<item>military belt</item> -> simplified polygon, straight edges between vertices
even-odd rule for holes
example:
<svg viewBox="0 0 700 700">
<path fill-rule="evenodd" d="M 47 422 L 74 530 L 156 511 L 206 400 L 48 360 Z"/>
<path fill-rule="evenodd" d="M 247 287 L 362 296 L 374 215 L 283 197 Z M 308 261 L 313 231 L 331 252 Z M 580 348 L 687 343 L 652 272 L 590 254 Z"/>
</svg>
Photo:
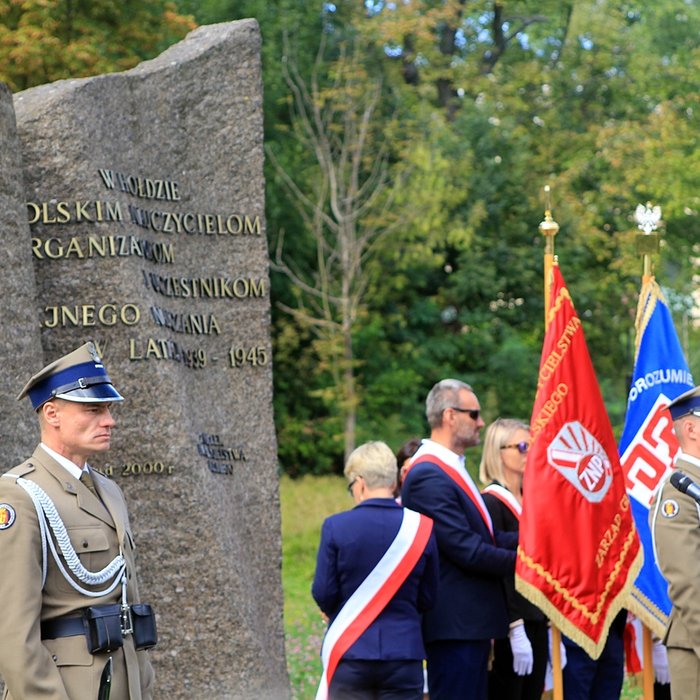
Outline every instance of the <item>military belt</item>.
<svg viewBox="0 0 700 700">
<path fill-rule="evenodd" d="M 73 636 L 84 635 L 86 631 L 84 620 L 82 616 L 80 617 L 65 617 L 42 621 L 41 624 L 41 639 L 53 639 Z"/>
<path fill-rule="evenodd" d="M 41 621 L 41 639 L 52 639 L 77 636 L 86 636 L 88 650 L 92 653 L 114 649 L 122 646 L 124 637 L 133 635 L 135 649 L 149 649 L 157 643 L 157 633 L 155 616 L 151 605 L 140 603 L 129 606 L 123 606 L 119 604 L 109 604 L 94 606 L 84 609 L 80 616 L 67 616 Z"/>
</svg>

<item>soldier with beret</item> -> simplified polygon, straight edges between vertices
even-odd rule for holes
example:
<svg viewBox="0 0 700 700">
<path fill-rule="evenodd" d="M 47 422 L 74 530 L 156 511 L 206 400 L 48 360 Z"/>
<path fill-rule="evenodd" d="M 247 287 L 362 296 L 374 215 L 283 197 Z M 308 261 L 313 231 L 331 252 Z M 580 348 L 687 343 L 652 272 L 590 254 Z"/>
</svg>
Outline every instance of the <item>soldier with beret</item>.
<svg viewBox="0 0 700 700">
<path fill-rule="evenodd" d="M 665 480 L 650 507 L 650 524 L 653 535 L 655 556 L 661 571 L 667 581 L 672 608 L 663 642 L 667 647 L 672 697 L 687 700 L 700 697 L 700 507 L 691 495 L 679 491 L 669 480 Z M 685 474 L 696 484 L 700 484 L 700 385 L 678 397 L 670 403 L 669 409 L 680 448 L 674 466 L 676 471 Z"/>
<path fill-rule="evenodd" d="M 17 398 L 29 397 L 38 417 L 41 442 L 29 459 L 0 477 L 0 674 L 6 685 L 6 700 L 93 700 L 109 686 L 112 700 L 150 700 L 154 675 L 146 650 L 155 643 L 155 620 L 150 606 L 141 603 L 137 587 L 133 540 L 123 493 L 114 482 L 92 469 L 86 461 L 93 455 L 108 450 L 115 421 L 110 411 L 111 403 L 124 400 L 111 381 L 92 343 L 88 343 L 45 367 L 30 379 Z"/>
</svg>

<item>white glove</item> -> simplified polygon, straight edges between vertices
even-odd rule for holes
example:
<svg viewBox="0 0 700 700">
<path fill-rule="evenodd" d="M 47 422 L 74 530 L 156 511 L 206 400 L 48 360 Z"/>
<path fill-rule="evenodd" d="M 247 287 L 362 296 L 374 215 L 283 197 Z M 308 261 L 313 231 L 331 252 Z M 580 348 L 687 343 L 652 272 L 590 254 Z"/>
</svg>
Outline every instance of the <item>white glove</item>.
<svg viewBox="0 0 700 700">
<path fill-rule="evenodd" d="M 654 642 L 652 649 L 652 660 L 656 681 L 661 684 L 670 684 L 670 677 L 667 653 L 666 648 L 660 640 Z"/>
<path fill-rule="evenodd" d="M 560 640 L 559 644 L 560 650 L 560 655 L 561 669 L 563 670 L 566 665 L 567 661 L 566 652 L 566 648 L 563 642 L 560 634 Z M 552 648 L 552 635 L 551 628 L 548 628 L 548 645 L 549 661 L 550 665 L 553 657 Z"/>
<path fill-rule="evenodd" d="M 513 669 L 516 674 L 520 676 L 528 675 L 532 673 L 533 665 L 533 653 L 532 646 L 525 632 L 524 624 L 510 628 L 509 635 L 509 639 L 513 657 Z"/>
</svg>

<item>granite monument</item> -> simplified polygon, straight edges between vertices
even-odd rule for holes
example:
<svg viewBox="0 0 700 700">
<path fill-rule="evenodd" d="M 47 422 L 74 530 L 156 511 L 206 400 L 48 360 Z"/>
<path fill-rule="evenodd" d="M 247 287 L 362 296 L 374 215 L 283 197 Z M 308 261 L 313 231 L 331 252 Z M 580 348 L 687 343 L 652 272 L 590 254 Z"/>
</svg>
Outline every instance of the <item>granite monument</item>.
<svg viewBox="0 0 700 700">
<path fill-rule="evenodd" d="M 125 401 L 117 410 L 118 425 L 110 452 L 92 464 L 117 481 L 127 496 L 137 541 L 142 596 L 155 606 L 161 640 L 151 653 L 157 675 L 157 699 L 289 698 L 282 619 L 280 520 L 275 436 L 272 413 L 272 373 L 270 335 L 270 291 L 264 212 L 262 101 L 259 29 L 254 19 L 201 27 L 156 58 L 126 72 L 56 82 L 11 95 L 6 88 L 0 91 L 0 213 L 5 252 L 2 280 L 3 355 L 0 430 L 4 470 L 30 455 L 39 434 L 30 407 L 13 400 L 23 383 L 37 368 L 89 340 L 94 341 Z"/>
</svg>

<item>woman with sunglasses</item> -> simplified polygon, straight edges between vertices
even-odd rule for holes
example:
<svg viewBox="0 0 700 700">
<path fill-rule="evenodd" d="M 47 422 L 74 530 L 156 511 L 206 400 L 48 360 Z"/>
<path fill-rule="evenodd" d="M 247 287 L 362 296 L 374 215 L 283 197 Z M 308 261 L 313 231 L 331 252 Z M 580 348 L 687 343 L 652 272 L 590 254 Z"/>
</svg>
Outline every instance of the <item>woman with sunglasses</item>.
<svg viewBox="0 0 700 700">
<path fill-rule="evenodd" d="M 548 621 L 541 611 L 515 591 L 514 578 L 509 576 L 504 582 L 509 608 L 510 629 L 508 638 L 495 641 L 493 662 L 489 677 L 489 700 L 539 700 L 543 692 L 548 655 Z M 482 494 L 496 530 L 518 532 L 522 498 L 522 485 L 530 439 L 529 426 L 520 420 L 499 418 L 486 428 L 479 472 L 480 480 L 487 485 Z"/>
</svg>

